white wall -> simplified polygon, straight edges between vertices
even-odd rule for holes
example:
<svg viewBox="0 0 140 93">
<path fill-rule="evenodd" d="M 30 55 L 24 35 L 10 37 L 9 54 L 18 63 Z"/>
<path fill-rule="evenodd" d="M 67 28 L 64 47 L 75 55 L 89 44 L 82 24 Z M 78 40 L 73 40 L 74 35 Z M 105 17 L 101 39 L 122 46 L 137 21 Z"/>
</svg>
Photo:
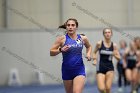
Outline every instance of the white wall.
<svg viewBox="0 0 140 93">
<path fill-rule="evenodd" d="M 0 0 L 0 28 L 4 27 L 4 24 L 5 22 L 4 23 L 5 19 L 4 8 L 3 4 L 4 4 L 3 0 Z"/>
<path fill-rule="evenodd" d="M 84 28 L 85 27 L 89 28 L 96 27 L 103 27 L 104 25 L 98 20 L 101 18 L 114 25 L 121 26 L 127 26 L 131 25 L 136 26 L 140 26 L 140 19 L 138 18 L 140 13 L 140 7 L 139 5 L 140 1 L 138 0 L 106 0 L 108 1 L 102 0 L 73 0 L 67 1 L 65 0 L 64 9 L 65 16 L 64 17 L 65 20 L 69 18 L 70 17 L 76 17 L 79 21 L 80 22 L 82 27 Z M 131 1 L 131 4 L 129 5 L 128 6 L 128 1 Z M 128 20 L 130 20 L 130 24 L 129 22 Z M 90 16 L 93 15 L 94 17 Z M 98 17 L 98 19 L 95 18 Z"/>
<path fill-rule="evenodd" d="M 140 19 L 138 18 L 140 15 L 140 11 L 139 13 L 140 9 L 140 5 L 139 7 L 140 1 L 138 0 L 134 0 L 133 5 L 133 12 L 134 10 L 133 15 L 133 24 L 139 26 L 140 26 L 139 23 L 140 25 Z"/>
<path fill-rule="evenodd" d="M 97 18 L 92 17 L 89 15 L 85 13 L 77 7 L 79 7 L 79 6 L 86 11 L 90 12 L 91 14 L 96 16 L 100 18 L 102 18 L 107 21 L 110 22 L 115 25 L 126 25 L 127 23 L 127 0 L 109 0 L 105 1 L 101 0 L 85 0 L 87 1 L 83 0 L 82 1 L 80 0 L 72 0 L 68 1 L 65 1 L 65 7 L 67 8 L 63 9 L 66 11 L 64 11 L 66 15 L 65 18 L 66 19 L 70 17 L 74 17 L 73 16 L 77 18 L 80 22 L 82 27 L 84 28 L 85 27 L 99 27 L 103 26 L 103 24 L 97 20 L 95 19 Z M 72 6 L 72 3 L 76 3 L 75 6 Z"/>
<path fill-rule="evenodd" d="M 59 0 L 7 0 L 7 19 L 8 23 L 7 21 L 8 28 L 39 28 L 39 27 L 30 21 L 32 19 L 38 23 L 43 25 L 44 26 L 48 28 L 54 28 L 58 27 L 59 23 Z M 18 12 L 13 12 L 16 10 Z M 29 18 L 22 17 L 25 16 Z M 12 11 L 11 9 L 12 7 Z"/>
<path fill-rule="evenodd" d="M 11 68 L 16 68 L 19 70 L 20 78 L 22 82 L 24 85 L 29 84 L 33 81 L 33 77 L 35 68 L 34 68 L 33 64 L 37 66 L 40 69 L 46 71 L 46 73 L 50 73 L 55 77 L 49 76 L 44 75 L 44 83 L 47 84 L 54 84 L 59 83 L 55 80 L 58 78 L 62 79 L 61 78 L 61 61 L 62 59 L 61 54 L 55 57 L 50 57 L 49 54 L 49 50 L 52 44 L 54 43 L 56 36 L 59 32 L 53 35 L 45 31 L 38 29 L 26 29 L 22 30 L 18 29 L 0 29 L 0 85 L 7 85 L 8 75 L 9 72 Z M 84 33 L 89 39 L 93 48 L 95 45 L 95 43 L 103 38 L 102 33 L 102 28 L 99 28 L 95 29 L 81 29 L 77 32 L 80 33 Z M 122 35 L 121 33 L 114 31 L 113 34 L 112 40 L 118 44 L 118 43 L 120 39 L 124 39 L 128 42 L 131 40 L 125 36 L 127 35 Z M 135 36 L 139 35 L 140 37 L 140 31 L 139 33 L 140 28 L 121 28 L 124 32 Z M 95 68 L 84 59 L 86 66 L 87 67 L 93 71 L 95 74 Z"/>
<path fill-rule="evenodd" d="M 79 23 L 81 23 L 80 27 L 84 28 L 103 27 L 104 27 L 104 23 L 103 25 L 101 21 L 100 23 L 100 19 L 103 19 L 108 22 L 114 25 L 121 26 L 140 26 L 140 21 L 139 17 L 140 13 L 140 7 L 139 5 L 140 1 L 138 0 L 132 0 L 134 1 L 128 0 L 109 0 L 105 1 L 101 0 L 7 0 L 7 22 L 8 28 L 28 28 L 26 29 L 33 28 L 40 28 L 29 20 L 33 19 L 38 23 L 39 23 L 48 28 L 57 28 L 58 26 L 62 24 L 61 21 L 65 22 L 68 18 L 72 17 L 78 19 Z M 129 7 L 128 2 L 129 1 L 133 2 L 130 5 Z M 98 17 L 98 19 L 91 17 L 91 15 L 94 16 Z M 4 11 L 0 9 L 0 15 L 2 15 L 2 11 Z M 29 18 L 25 18 L 22 16 L 25 16 Z M 64 2 L 61 4 L 60 5 L 61 2 L 60 1 Z M 1 16 L 0 19 L 2 19 Z M 16 13 L 14 12 L 17 11 Z"/>
</svg>

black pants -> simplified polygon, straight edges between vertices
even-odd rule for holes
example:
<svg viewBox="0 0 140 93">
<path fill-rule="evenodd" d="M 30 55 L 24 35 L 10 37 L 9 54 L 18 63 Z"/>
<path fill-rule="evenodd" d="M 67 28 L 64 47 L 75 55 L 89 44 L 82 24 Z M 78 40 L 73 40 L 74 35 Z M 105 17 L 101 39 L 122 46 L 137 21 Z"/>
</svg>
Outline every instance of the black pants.
<svg viewBox="0 0 140 93">
<path fill-rule="evenodd" d="M 117 65 L 118 75 L 119 76 L 118 79 L 118 86 L 121 87 L 122 87 L 122 78 L 123 80 L 124 83 L 123 83 L 125 87 L 127 84 L 127 82 L 125 74 L 125 69 L 124 69 L 122 64 L 118 63 Z"/>
</svg>

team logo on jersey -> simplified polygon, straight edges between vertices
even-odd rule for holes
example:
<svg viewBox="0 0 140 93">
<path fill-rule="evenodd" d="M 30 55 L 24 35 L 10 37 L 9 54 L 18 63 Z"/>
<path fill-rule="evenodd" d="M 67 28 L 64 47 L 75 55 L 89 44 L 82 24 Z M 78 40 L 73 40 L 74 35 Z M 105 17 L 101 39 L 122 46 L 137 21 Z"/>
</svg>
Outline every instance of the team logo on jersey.
<svg viewBox="0 0 140 93">
<path fill-rule="evenodd" d="M 102 50 L 99 52 L 102 54 L 108 55 L 112 55 L 114 53 L 112 51 Z"/>
<path fill-rule="evenodd" d="M 76 42 L 78 44 L 82 43 L 81 42 L 81 39 L 77 39 Z"/>
<path fill-rule="evenodd" d="M 109 48 L 106 48 L 106 50 L 109 50 Z"/>
<path fill-rule="evenodd" d="M 75 39 L 76 43 L 69 45 L 72 47 L 76 47 L 74 48 L 78 47 L 82 47 L 83 43 L 82 45 L 82 40 L 81 39 L 77 39 L 76 41 Z"/>
</svg>

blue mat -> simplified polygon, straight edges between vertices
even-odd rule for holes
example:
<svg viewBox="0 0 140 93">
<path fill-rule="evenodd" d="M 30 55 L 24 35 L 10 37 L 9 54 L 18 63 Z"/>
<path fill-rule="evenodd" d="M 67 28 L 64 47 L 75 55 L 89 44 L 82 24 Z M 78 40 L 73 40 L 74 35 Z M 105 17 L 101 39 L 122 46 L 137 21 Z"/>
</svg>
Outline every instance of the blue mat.
<svg viewBox="0 0 140 93">
<path fill-rule="evenodd" d="M 0 87 L 0 93 L 65 93 L 64 86 L 62 85 L 46 85 L 42 86 L 28 86 L 14 87 Z M 99 93 L 96 85 L 85 85 L 85 87 L 83 93 Z M 118 93 L 120 92 L 117 92 L 118 88 L 117 85 L 113 85 L 112 88 L 112 93 Z M 130 86 L 128 86 L 123 90 L 125 91 L 120 93 L 131 93 L 130 92 L 130 88 L 131 90 Z"/>
</svg>

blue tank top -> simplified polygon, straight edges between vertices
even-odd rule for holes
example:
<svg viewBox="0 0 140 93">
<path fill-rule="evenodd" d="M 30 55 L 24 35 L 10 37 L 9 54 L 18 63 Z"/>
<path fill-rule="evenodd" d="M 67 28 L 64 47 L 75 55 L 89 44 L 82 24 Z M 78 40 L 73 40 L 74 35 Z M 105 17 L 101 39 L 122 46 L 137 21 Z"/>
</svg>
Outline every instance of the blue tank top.
<svg viewBox="0 0 140 93">
<path fill-rule="evenodd" d="M 63 61 L 62 66 L 68 68 L 76 68 L 78 66 L 83 66 L 84 64 L 83 65 L 82 53 L 83 45 L 83 41 L 80 35 L 78 33 L 77 35 L 77 39 L 75 40 L 71 39 L 68 34 L 64 35 L 66 36 L 66 40 L 64 44 L 65 45 L 63 46 L 68 45 L 71 47 L 67 50 L 69 51 L 63 52 L 62 53 L 63 57 Z"/>
</svg>

